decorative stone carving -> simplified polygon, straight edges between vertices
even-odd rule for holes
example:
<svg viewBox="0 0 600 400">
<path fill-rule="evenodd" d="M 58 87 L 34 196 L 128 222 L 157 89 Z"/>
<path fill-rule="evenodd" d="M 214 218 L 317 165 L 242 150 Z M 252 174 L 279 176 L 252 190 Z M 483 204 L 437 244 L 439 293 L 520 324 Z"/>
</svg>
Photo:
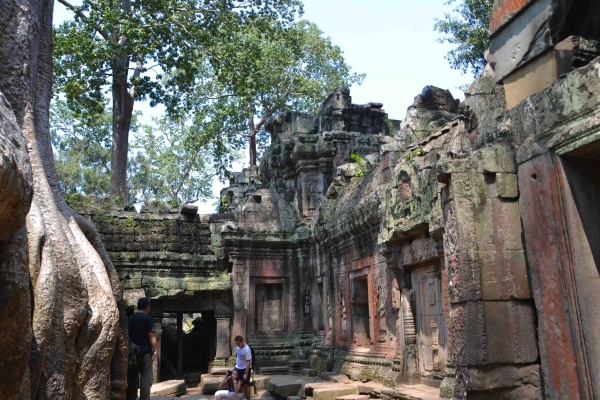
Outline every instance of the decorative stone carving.
<svg viewBox="0 0 600 400">
<path fill-rule="evenodd" d="M 379 326 L 380 333 L 379 336 L 379 342 L 385 342 L 388 330 L 386 318 L 386 309 L 385 298 L 382 286 L 380 284 L 378 287 L 378 304 Z"/>
<path fill-rule="evenodd" d="M 311 285 L 310 283 L 306 283 L 305 285 L 304 283 L 303 298 L 303 316 L 305 320 L 310 318 L 311 312 Z"/>
<path fill-rule="evenodd" d="M 399 289 L 397 280 L 394 278 L 392 281 L 392 306 L 396 313 L 398 318 L 400 317 L 400 313 L 402 309 L 402 297 L 400 289 Z"/>
<path fill-rule="evenodd" d="M 402 289 L 402 306 L 404 327 L 405 359 L 406 359 L 405 366 L 406 366 L 405 375 L 408 384 L 416 383 L 415 381 L 418 374 L 417 338 L 415 322 L 412 305 L 414 302 L 414 292 L 410 289 Z"/>
<path fill-rule="evenodd" d="M 439 354 L 438 329 L 437 324 L 435 319 L 431 319 L 430 324 L 431 331 L 432 351 L 432 360 L 433 358 L 432 366 L 432 370 L 436 372 L 441 372 L 441 365 Z"/>
<path fill-rule="evenodd" d="M 327 326 L 328 332 L 328 336 L 331 336 L 332 329 L 333 325 L 333 321 L 331 304 L 329 301 L 327 306 L 328 320 L 328 328 Z"/>
<path fill-rule="evenodd" d="M 341 324 L 341 330 L 342 330 L 340 339 L 343 341 L 347 341 L 347 311 L 346 304 L 343 291 L 340 294 L 340 301 L 341 319 L 342 323 Z"/>
</svg>

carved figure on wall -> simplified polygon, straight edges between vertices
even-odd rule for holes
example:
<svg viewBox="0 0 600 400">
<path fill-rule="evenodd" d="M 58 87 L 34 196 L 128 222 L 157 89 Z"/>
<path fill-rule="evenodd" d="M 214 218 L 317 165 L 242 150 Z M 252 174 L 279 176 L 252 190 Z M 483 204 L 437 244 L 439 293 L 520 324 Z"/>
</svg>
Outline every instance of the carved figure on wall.
<svg viewBox="0 0 600 400">
<path fill-rule="evenodd" d="M 396 329 L 397 334 L 392 337 L 392 341 L 394 342 L 393 347 L 396 351 L 396 355 L 395 362 L 399 362 L 402 366 L 400 370 L 402 371 L 404 367 L 403 348 L 403 338 L 398 336 L 400 332 L 403 332 L 403 328 L 400 326 L 403 322 L 402 317 L 402 304 L 401 293 L 399 288 L 398 281 L 396 277 L 392 277 L 392 305 L 394 317 L 394 326 Z"/>
<path fill-rule="evenodd" d="M 430 324 L 431 329 L 432 353 L 432 367 L 433 371 L 438 372 L 442 370 L 439 354 L 439 333 L 437 323 L 435 319 L 431 319 Z"/>
<path fill-rule="evenodd" d="M 303 310 L 304 318 L 305 319 L 309 318 L 311 313 L 311 291 L 310 284 L 306 284 L 304 285 L 304 289 L 303 302 L 304 306 Z"/>
<path fill-rule="evenodd" d="M 307 206 L 308 210 L 315 210 L 316 208 L 315 186 L 315 182 L 309 182 L 307 186 Z"/>
<path fill-rule="evenodd" d="M 392 282 L 392 306 L 396 313 L 398 318 L 400 317 L 400 313 L 402 309 L 401 298 L 401 293 L 398 284 L 397 280 L 394 278 Z"/>
<path fill-rule="evenodd" d="M 330 335 L 332 331 L 333 322 L 331 305 L 329 301 L 328 304 L 327 308 L 328 316 L 328 334 Z"/>
<path fill-rule="evenodd" d="M 414 291 L 410 289 L 403 289 L 402 292 L 402 300 L 401 298 L 404 326 L 404 339 L 405 347 L 404 351 L 406 360 L 406 373 L 407 383 L 411 385 L 418 374 L 417 338 L 416 331 L 415 321 L 412 309 Z"/>
<path fill-rule="evenodd" d="M 256 323 L 258 332 L 259 331 L 263 331 L 264 329 L 263 325 L 264 317 L 264 309 L 265 297 L 266 296 L 262 295 L 257 297 L 256 302 L 257 300 L 257 319 Z"/>
<path fill-rule="evenodd" d="M 387 325 L 386 316 L 385 296 L 384 295 L 382 285 L 378 285 L 378 304 L 379 324 L 379 328 L 380 332 L 379 341 L 381 342 L 385 342 L 388 329 Z"/>
<path fill-rule="evenodd" d="M 340 304 L 342 316 L 342 332 L 341 337 L 344 341 L 347 337 L 347 312 L 346 305 L 343 293 L 340 293 Z"/>
</svg>

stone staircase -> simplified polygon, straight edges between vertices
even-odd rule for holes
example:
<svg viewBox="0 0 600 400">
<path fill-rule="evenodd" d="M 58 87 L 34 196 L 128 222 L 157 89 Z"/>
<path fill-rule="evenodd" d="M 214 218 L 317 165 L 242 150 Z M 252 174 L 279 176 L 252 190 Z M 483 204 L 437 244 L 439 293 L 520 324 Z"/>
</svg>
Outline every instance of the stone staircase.
<svg viewBox="0 0 600 400">
<path fill-rule="evenodd" d="M 297 339 L 295 335 L 280 333 L 260 333 L 255 334 L 248 338 L 247 342 L 255 351 L 257 361 L 256 365 L 257 373 L 262 374 L 284 374 L 288 373 L 288 361 L 293 355 Z"/>
<path fill-rule="evenodd" d="M 288 363 L 288 373 L 291 375 L 301 375 L 302 373 L 303 369 L 309 368 L 309 361 L 307 360 L 289 360 Z"/>
</svg>

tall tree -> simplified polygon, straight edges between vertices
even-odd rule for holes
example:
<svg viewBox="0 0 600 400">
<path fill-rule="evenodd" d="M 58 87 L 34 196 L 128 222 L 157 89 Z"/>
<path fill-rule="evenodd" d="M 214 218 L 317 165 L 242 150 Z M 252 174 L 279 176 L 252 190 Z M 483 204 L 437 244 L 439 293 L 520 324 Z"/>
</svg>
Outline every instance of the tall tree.
<svg viewBox="0 0 600 400">
<path fill-rule="evenodd" d="M 57 0 L 73 13 L 75 19 L 64 23 L 55 30 L 54 58 L 56 69 L 56 92 L 65 94 L 70 106 L 83 111 L 101 105 L 104 90 L 110 85 L 113 117 L 110 193 L 127 198 L 127 161 L 130 125 L 135 101 L 149 96 L 153 104 L 166 102 L 173 109 L 180 93 L 193 86 L 207 59 L 217 61 L 215 45 L 237 38 L 236 33 L 251 28 L 259 29 L 275 20 L 282 24 L 293 20 L 301 8 L 300 0 L 196 0 L 140 1 L 84 0 L 79 7 L 66 0 Z"/>
<path fill-rule="evenodd" d="M 494 0 L 464 0 L 454 9 L 452 14 L 446 13 L 443 20 L 435 19 L 434 30 L 450 36 L 437 39 L 437 42 L 458 45 L 455 49 L 450 50 L 446 57 L 453 69 L 457 69 L 465 73 L 469 70 L 477 77 L 485 67 L 486 61 L 483 55 L 489 46 L 489 26 Z M 457 0 L 450 0 L 445 4 L 452 4 Z"/>
<path fill-rule="evenodd" d="M 0 131 L 16 132 L 9 142 L 0 144 L 0 159 L 4 160 L 4 155 L 27 150 L 30 169 L 23 158 L 17 164 L 0 162 L 0 176 L 4 177 L 5 167 L 14 179 L 7 181 L 12 185 L 23 180 L 16 179 L 26 171 L 31 171 L 30 178 L 21 188 L 7 193 L 4 184 L 0 184 L 0 198 L 20 198 L 29 193 L 23 208 L 29 212 L 16 231 L 4 232 L 5 217 L 0 215 L 0 291 L 4 299 L 0 303 L 0 335 L 3 345 L 0 361 L 0 391 L 2 399 L 71 398 L 123 399 L 126 385 L 127 362 L 126 315 L 118 276 L 93 225 L 70 208 L 61 194 L 52 152 L 49 127 L 49 109 L 52 85 L 52 26 L 53 0 L 6 0 L 0 2 L 0 101 Z"/>
<path fill-rule="evenodd" d="M 242 32 L 236 32 L 237 37 L 233 41 L 221 43 L 214 64 L 219 82 L 223 85 L 224 91 L 232 96 L 231 101 L 236 102 L 237 127 L 242 119 L 246 122 L 244 130 L 237 132 L 247 138 L 249 143 L 249 161 L 251 166 L 255 166 L 257 161 L 257 137 L 264 129 L 266 122 L 276 113 L 290 111 L 311 113 L 317 110 L 323 100 L 334 88 L 363 82 L 364 74 L 351 73 L 350 68 L 345 62 L 341 49 L 333 44 L 314 23 L 302 20 L 282 29 L 274 25 L 266 34 L 265 30 L 252 26 Z M 239 42 L 243 42 L 245 46 L 235 46 Z"/>
</svg>

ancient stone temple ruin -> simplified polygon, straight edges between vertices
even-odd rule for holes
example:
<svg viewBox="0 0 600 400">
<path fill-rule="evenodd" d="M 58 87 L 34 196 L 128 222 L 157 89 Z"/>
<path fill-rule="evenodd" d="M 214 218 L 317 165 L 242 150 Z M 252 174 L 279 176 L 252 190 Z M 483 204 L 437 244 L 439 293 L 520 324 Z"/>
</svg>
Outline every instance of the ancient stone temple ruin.
<svg viewBox="0 0 600 400">
<path fill-rule="evenodd" d="M 220 211 L 212 215 L 196 215 L 193 206 L 175 210 L 146 207 L 139 214 L 91 201 L 77 209 L 95 223 L 117 270 L 127 298 L 150 296 L 157 327 L 169 316 L 179 327 L 167 353 L 163 340 L 162 372 L 179 376 L 187 366 L 205 371 L 232 363 L 233 337 L 241 333 L 256 349 L 260 373 L 338 372 L 355 381 L 377 381 L 389 389 L 383 396 L 402 398 L 396 388 L 419 383 L 436 387 L 441 397 L 493 399 L 595 398 L 600 394 L 597 313 L 600 305 L 598 267 L 600 213 L 598 209 L 600 153 L 598 143 L 600 92 L 599 60 L 591 60 L 508 109 L 503 85 L 497 83 L 490 68 L 467 89 L 463 103 L 453 98 L 449 91 L 429 86 L 416 96 L 403 121 L 389 120 L 380 103 L 352 104 L 349 89 L 337 88 L 323 103 L 320 115 L 282 115 L 269 124 L 273 142 L 257 167 L 232 174 L 229 186 L 221 191 Z M 198 334 L 207 339 L 195 355 L 205 364 L 191 365 L 181 329 L 184 317 L 195 313 L 200 316 Z"/>
<path fill-rule="evenodd" d="M 159 339 L 160 354 L 154 370 L 156 380 L 197 376 L 231 365 L 235 356 L 234 336 L 242 335 L 257 352 L 259 374 L 304 374 L 376 383 L 380 386 L 357 385 L 360 392 L 384 399 L 420 398 L 406 394 L 412 385 L 427 385 L 438 397 L 463 399 L 600 399 L 600 76 L 598 3 L 589 1 L 536 0 L 525 2 L 496 1 L 490 29 L 492 41 L 486 71 L 467 88 L 462 103 L 445 90 L 428 85 L 416 98 L 402 121 L 389 120 L 381 103 L 353 104 L 349 89 L 337 88 L 324 101 L 319 115 L 282 114 L 268 124 L 272 140 L 258 167 L 232 173 L 228 188 L 222 189 L 218 213 L 200 216 L 191 204 L 175 210 L 164 204 L 145 205 L 139 213 L 113 204 L 110 199 L 81 198 L 71 204 L 82 217 L 93 222 L 116 270 L 130 313 L 138 297 L 149 296 Z"/>
</svg>

